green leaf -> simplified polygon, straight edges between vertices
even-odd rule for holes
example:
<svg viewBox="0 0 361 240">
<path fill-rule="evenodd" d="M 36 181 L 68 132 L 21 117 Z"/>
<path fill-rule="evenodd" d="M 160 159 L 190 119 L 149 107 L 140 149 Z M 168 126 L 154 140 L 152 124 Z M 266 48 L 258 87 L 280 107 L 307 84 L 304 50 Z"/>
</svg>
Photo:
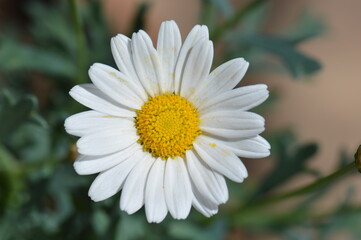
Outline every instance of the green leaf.
<svg viewBox="0 0 361 240">
<path fill-rule="evenodd" d="M 0 94 L 0 118 L 2 119 L 0 127 L 0 139 L 4 141 L 6 139 L 14 132 L 19 129 L 19 127 L 30 119 L 37 119 L 44 124 L 45 120 L 40 120 L 41 118 L 36 112 L 37 100 L 34 96 L 28 95 L 23 96 L 19 99 L 15 99 L 17 98 L 11 93 L 7 91 L 2 91 Z"/>
<path fill-rule="evenodd" d="M 169 229 L 171 237 L 172 235 L 174 238 L 183 239 L 189 239 L 200 240 L 205 239 L 202 237 L 204 237 L 200 227 L 196 227 L 198 226 L 189 222 L 174 222 L 170 225 Z"/>
<path fill-rule="evenodd" d="M 118 240 L 139 239 L 144 239 L 145 235 L 145 232 L 147 224 L 145 221 L 144 216 L 134 215 L 127 215 L 126 213 L 122 212 L 121 214 L 121 218 L 118 223 L 116 229 L 115 237 L 114 239 Z"/>
<path fill-rule="evenodd" d="M 237 10 L 235 14 L 234 14 L 228 19 L 221 24 L 212 31 L 210 35 L 210 39 L 215 43 L 229 30 L 236 26 L 239 23 L 249 14 L 256 9 L 268 1 L 262 0 L 255 0 L 249 2 L 241 8 Z"/>
<path fill-rule="evenodd" d="M 246 15 L 240 25 L 236 30 L 235 35 L 240 36 L 249 34 L 253 34 L 257 32 L 262 28 L 267 17 L 268 4 L 267 6 L 267 4 L 263 5 L 258 6 L 260 7 L 255 8 Z"/>
<path fill-rule="evenodd" d="M 32 112 L 30 116 L 30 117 L 29 121 L 45 129 L 49 127 L 47 122 L 37 113 L 36 112 Z"/>
<path fill-rule="evenodd" d="M 74 63 L 60 53 L 45 50 L 41 48 L 21 43 L 14 40 L 8 39 L 4 39 L 0 44 L 0 70 L 12 72 L 21 71 L 34 71 L 54 75 L 66 77 L 70 77 L 74 75 L 76 69 Z"/>
<path fill-rule="evenodd" d="M 169 231 L 170 235 L 177 239 L 191 239 L 195 240 L 212 239 L 223 239 L 226 233 L 226 226 L 224 221 L 220 220 L 213 222 L 207 226 L 204 226 L 198 225 L 188 221 L 178 222 L 173 221 L 170 225 L 169 227 Z"/>
<path fill-rule="evenodd" d="M 100 209 L 96 209 L 92 215 L 92 224 L 94 229 L 96 233 L 100 236 L 106 233 L 110 225 L 110 220 L 108 214 L 104 211 Z"/>
<path fill-rule="evenodd" d="M 0 114 L 1 116 L 2 122 L 0 126 L 0 138 L 3 139 L 18 128 L 20 124 L 22 124 L 30 115 L 36 104 L 36 100 L 32 97 L 24 97 L 11 107 L 9 103 L 7 103 L 3 104 L 5 105 Z"/>
<path fill-rule="evenodd" d="M 306 165 L 307 161 L 317 153 L 318 147 L 315 143 L 297 144 L 295 138 L 292 133 L 288 132 L 283 132 L 272 141 L 271 140 L 271 144 L 273 148 L 273 152 L 272 156 L 275 158 L 276 162 L 274 167 L 271 171 L 265 178 L 262 182 L 256 194 L 257 195 L 263 194 L 273 189 L 281 184 L 286 182 L 293 177 L 306 169 Z"/>
<path fill-rule="evenodd" d="M 229 2 L 229 0 L 203 0 L 210 2 L 215 5 L 218 10 L 219 8 L 219 10 L 222 14 L 224 16 L 227 18 L 231 17 L 234 11 L 233 11 L 232 7 Z"/>
<path fill-rule="evenodd" d="M 0 217 L 4 213 L 6 209 L 12 206 L 16 206 L 19 201 L 19 193 L 22 188 L 24 184 L 23 180 L 20 174 L 20 167 L 17 161 L 13 155 L 4 147 L 0 144 L 0 204 Z"/>
<path fill-rule="evenodd" d="M 298 21 L 294 24 L 288 25 L 284 31 L 284 36 L 293 44 L 297 44 L 301 42 L 305 41 L 318 36 L 324 32 L 326 28 L 326 26 L 322 19 L 313 14 L 308 11 L 304 11 L 298 19 Z"/>
<path fill-rule="evenodd" d="M 246 35 L 240 38 L 248 44 L 254 47 L 269 53 L 271 53 L 279 57 L 284 65 L 290 72 L 294 78 L 298 78 L 310 75 L 316 72 L 321 69 L 321 64 L 313 58 L 306 55 L 297 50 L 291 40 L 279 37 L 254 34 L 250 35 Z"/>
<path fill-rule="evenodd" d="M 30 14 L 31 20 L 30 30 L 32 35 L 38 43 L 42 45 L 44 48 L 54 50 L 64 51 L 70 55 L 74 54 L 76 51 L 76 45 L 74 39 L 73 41 L 74 36 L 71 24 L 68 7 L 65 2 L 60 2 L 54 7 L 50 7 L 53 5 L 45 5 L 37 1 L 27 4 L 27 5 L 25 10 Z"/>
<path fill-rule="evenodd" d="M 18 127 L 18 128 L 12 135 L 8 142 L 12 149 L 17 149 L 17 155 L 22 161 L 33 162 L 45 159 L 49 156 L 50 152 L 51 143 L 51 139 L 50 132 L 46 129 L 39 125 L 32 123 L 25 123 Z"/>
</svg>

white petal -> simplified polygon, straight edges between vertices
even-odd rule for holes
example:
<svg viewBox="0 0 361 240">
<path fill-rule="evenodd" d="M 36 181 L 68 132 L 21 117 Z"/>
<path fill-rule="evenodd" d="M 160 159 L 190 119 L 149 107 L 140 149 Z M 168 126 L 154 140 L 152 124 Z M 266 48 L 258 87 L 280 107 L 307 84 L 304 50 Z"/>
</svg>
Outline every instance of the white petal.
<svg viewBox="0 0 361 240">
<path fill-rule="evenodd" d="M 188 215 L 190 211 L 192 202 L 192 190 L 190 181 L 186 167 L 182 158 L 178 157 L 174 159 L 169 158 L 166 164 L 164 184 L 165 197 L 168 209 L 173 218 L 178 219 L 185 219 Z"/>
<path fill-rule="evenodd" d="M 162 92 L 170 92 L 170 93 L 174 92 L 174 72 L 176 63 L 179 53 L 181 46 L 181 37 L 179 29 L 177 25 L 174 21 L 164 21 L 161 25 L 158 36 L 157 51 L 161 62 L 164 75 L 160 83 L 160 87 Z"/>
<path fill-rule="evenodd" d="M 164 189 L 164 179 L 165 167 L 166 161 L 160 158 L 158 158 L 154 163 L 149 173 L 146 186 L 145 195 L 145 210 L 147 219 L 150 224 L 152 222 L 159 223 L 166 217 L 168 211 L 165 200 Z"/>
<path fill-rule="evenodd" d="M 89 75 L 92 81 L 95 85 L 98 88 L 104 93 L 114 100 L 121 104 L 130 108 L 136 109 L 140 109 L 144 102 L 137 94 L 142 88 L 137 86 L 135 83 L 124 74 L 120 72 L 115 69 L 110 67 L 103 64 L 96 63 L 90 67 L 89 71 Z"/>
<path fill-rule="evenodd" d="M 131 157 L 112 168 L 99 174 L 93 182 L 89 190 L 88 194 L 94 202 L 101 201 L 106 199 L 112 196 L 121 190 L 123 186 L 124 181 L 130 172 L 137 163 L 141 160 L 144 155 L 142 151 L 138 151 Z"/>
<path fill-rule="evenodd" d="M 188 55 L 183 65 L 183 70 L 182 68 L 180 79 L 181 85 L 180 90 L 180 94 L 182 97 L 189 98 L 203 82 L 208 78 L 209 72 L 211 68 L 213 57 L 213 45 L 211 41 L 204 39 L 202 39 L 195 44 L 194 47 L 189 50 Z"/>
<path fill-rule="evenodd" d="M 136 134 L 135 129 L 129 129 L 119 128 L 115 129 L 111 128 L 95 133 L 83 136 L 77 142 L 78 151 L 80 154 L 96 156 L 110 154 L 124 149 L 134 143 L 138 140 L 138 136 Z"/>
<path fill-rule="evenodd" d="M 151 96 L 159 95 L 161 93 L 159 83 L 163 81 L 163 77 L 161 65 L 158 54 L 154 47 L 150 38 L 144 31 L 141 30 L 137 33 L 133 33 L 131 44 L 132 49 L 133 53 L 133 62 L 140 81 L 147 92 Z"/>
<path fill-rule="evenodd" d="M 238 156 L 240 157 L 253 158 L 261 158 L 266 157 L 270 155 L 270 146 L 268 142 L 263 138 L 261 136 L 257 136 L 255 137 L 238 141 L 222 141 L 218 139 L 214 139 L 214 141 L 219 142 L 232 151 Z"/>
<path fill-rule="evenodd" d="M 194 143 L 194 147 L 199 156 L 214 170 L 225 176 L 233 181 L 238 182 L 243 182 L 244 178 L 248 176 L 247 170 L 241 160 L 230 150 L 224 146 L 218 143 L 216 143 L 209 138 L 201 135 L 197 137 L 196 141 Z"/>
<path fill-rule="evenodd" d="M 247 70 L 249 65 L 249 63 L 242 58 L 238 58 L 231 60 L 221 65 L 214 70 L 212 72 L 209 76 L 209 86 L 214 86 L 217 93 L 221 93 L 232 89 L 241 81 Z"/>
<path fill-rule="evenodd" d="M 131 41 L 129 38 L 121 34 L 118 34 L 118 35 L 112 38 L 111 41 L 111 50 L 115 61 L 119 70 L 126 75 L 133 78 L 137 79 L 137 75 L 133 66 L 131 56 L 132 54 L 130 45 Z"/>
<path fill-rule="evenodd" d="M 87 175 L 96 173 L 101 172 L 113 167 L 122 162 L 126 160 L 137 152 L 142 150 L 140 146 L 136 143 L 127 148 L 118 152 L 106 155 L 100 156 L 94 156 L 80 155 L 74 163 L 74 167 L 76 172 L 80 175 Z"/>
<path fill-rule="evenodd" d="M 102 92 L 92 84 L 82 84 L 74 87 L 70 90 L 69 94 L 77 101 L 83 105 L 94 110 L 111 115 L 122 117 L 135 117 L 136 115 L 134 111 L 123 106 L 117 103 Z"/>
<path fill-rule="evenodd" d="M 192 200 L 192 204 L 194 208 L 202 214 L 207 217 L 210 217 L 214 215 L 218 212 L 218 205 L 208 201 L 209 200 L 205 199 L 194 191 L 194 195 Z"/>
<path fill-rule="evenodd" d="M 227 186 L 224 177 L 210 169 L 192 150 L 186 152 L 186 161 L 190 177 L 192 181 L 193 189 L 197 189 L 197 190 L 202 198 L 217 205 L 223 203 L 225 203 L 228 199 L 228 195 Z"/>
<path fill-rule="evenodd" d="M 128 176 L 124 185 L 121 196 L 120 205 L 121 210 L 125 211 L 129 214 L 132 214 L 137 211 L 143 206 L 144 202 L 145 189 L 148 173 L 155 160 L 150 154 L 144 153 L 144 157 L 133 169 Z"/>
<path fill-rule="evenodd" d="M 144 101 L 146 101 L 148 97 L 141 83 L 135 70 L 131 56 L 132 56 L 131 45 L 131 40 L 127 37 L 121 34 L 118 34 L 118 35 L 112 38 L 111 41 L 111 50 L 115 61 L 119 70 L 124 74 L 136 85 L 137 93 L 141 98 Z"/>
<path fill-rule="evenodd" d="M 208 40 L 209 38 L 208 28 L 205 26 L 196 25 L 190 32 L 185 40 L 183 45 L 180 51 L 175 70 L 175 83 L 174 81 L 175 89 L 175 93 L 179 94 L 180 92 L 181 78 L 184 66 L 189 52 L 199 40 L 203 39 Z"/>
<path fill-rule="evenodd" d="M 211 111 L 216 109 L 229 110 L 248 110 L 254 107 L 259 105 L 267 99 L 269 95 L 266 85 L 262 84 L 253 85 L 239 88 L 233 90 L 227 91 L 206 101 L 198 108 L 198 112 L 203 113 Z"/>
<path fill-rule="evenodd" d="M 251 112 L 241 111 L 225 111 L 216 109 L 218 110 L 207 112 L 201 116 L 201 120 L 200 129 L 209 135 L 230 140 L 243 139 L 257 136 L 260 133 L 264 131 L 264 118 L 257 114 Z"/>
<path fill-rule="evenodd" d="M 197 108 L 201 106 L 204 101 L 205 100 L 224 92 L 232 89 L 238 84 L 245 74 L 248 68 L 249 63 L 242 58 L 238 58 L 229 61 L 221 65 L 211 72 L 211 73 L 208 77 L 207 81 L 205 81 L 203 85 L 198 87 L 192 99 L 190 99 L 195 105 Z"/>
<path fill-rule="evenodd" d="M 225 129 L 217 128 L 203 127 L 201 128 L 200 128 L 204 134 L 213 138 L 224 140 L 235 141 L 245 139 L 256 136 L 259 133 L 264 131 L 264 129 L 246 130 L 237 130 Z"/>
<path fill-rule="evenodd" d="M 264 126 L 264 118 L 256 113 L 239 110 L 240 111 L 229 111 L 221 109 L 216 110 L 212 111 L 205 114 L 202 114 L 200 118 L 201 122 L 201 126 L 230 129 L 248 129 L 254 127 Z"/>
<path fill-rule="evenodd" d="M 65 130 L 70 134 L 77 136 L 82 136 L 93 133 L 101 131 L 105 129 L 114 128 L 130 128 L 134 126 L 134 122 L 133 118 L 123 118 L 110 116 L 106 114 L 91 110 L 72 115 L 65 120 Z"/>
</svg>

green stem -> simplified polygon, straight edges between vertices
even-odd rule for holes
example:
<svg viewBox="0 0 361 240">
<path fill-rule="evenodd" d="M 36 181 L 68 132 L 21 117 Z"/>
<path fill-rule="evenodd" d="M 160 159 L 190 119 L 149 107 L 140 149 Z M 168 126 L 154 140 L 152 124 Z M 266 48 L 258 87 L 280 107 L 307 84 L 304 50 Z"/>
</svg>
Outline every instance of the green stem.
<svg viewBox="0 0 361 240">
<path fill-rule="evenodd" d="M 76 82 L 77 84 L 86 82 L 86 49 L 84 32 L 82 26 L 80 18 L 76 0 L 68 0 L 70 8 L 71 16 L 76 37 L 77 53 L 77 75 Z"/>
<path fill-rule="evenodd" d="M 313 192 L 314 191 L 318 189 L 328 185 L 355 168 L 355 164 L 356 163 L 352 162 L 347 165 L 339 169 L 333 173 L 325 177 L 321 178 L 314 182 L 305 186 L 295 189 L 289 192 L 278 195 L 277 196 L 264 198 L 260 200 L 252 202 L 243 206 L 242 209 L 246 209 L 247 210 L 266 206 L 275 203 L 279 202 L 283 200 L 302 195 Z"/>
<path fill-rule="evenodd" d="M 243 18 L 247 15 L 247 13 L 260 5 L 266 1 L 264 0 L 255 0 L 253 1 L 252 1 L 247 5 L 232 16 L 231 18 L 227 20 L 213 31 L 210 37 L 211 41 L 212 39 L 215 43 L 224 33 L 226 31 L 234 26 Z"/>
</svg>

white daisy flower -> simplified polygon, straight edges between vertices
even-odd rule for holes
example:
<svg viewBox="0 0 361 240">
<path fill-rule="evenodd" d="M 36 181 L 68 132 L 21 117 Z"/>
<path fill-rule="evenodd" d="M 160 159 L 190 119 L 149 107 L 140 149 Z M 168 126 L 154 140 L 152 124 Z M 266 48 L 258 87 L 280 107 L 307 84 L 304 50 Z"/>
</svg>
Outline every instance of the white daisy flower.
<svg viewBox="0 0 361 240">
<path fill-rule="evenodd" d="M 209 38 L 207 26 L 195 26 L 182 44 L 179 28 L 174 21 L 162 22 L 159 33 L 157 48 L 154 48 L 150 37 L 143 31 L 135 32 L 130 39 L 120 34 L 111 39 L 111 48 L 118 70 L 96 62 L 89 70 L 89 75 L 93 84 L 80 84 L 71 89 L 70 94 L 74 99 L 92 110 L 79 113 L 66 119 L 65 126 L 67 133 L 80 137 L 76 144 L 80 155 L 73 165 L 77 173 L 83 175 L 99 173 L 90 188 L 89 195 L 93 201 L 102 201 L 121 191 L 120 209 L 130 214 L 134 213 L 144 206 L 148 222 L 161 222 L 168 213 L 175 219 L 186 219 L 192 206 L 204 215 L 210 217 L 218 212 L 218 206 L 228 201 L 228 191 L 224 176 L 235 182 L 242 182 L 248 176 L 247 169 L 238 157 L 257 158 L 269 156 L 270 144 L 259 135 L 264 129 L 264 118 L 248 110 L 262 103 L 268 96 L 267 86 L 261 84 L 234 89 L 245 73 L 249 64 L 241 57 L 225 63 L 209 73 L 213 58 L 213 45 Z"/>
</svg>

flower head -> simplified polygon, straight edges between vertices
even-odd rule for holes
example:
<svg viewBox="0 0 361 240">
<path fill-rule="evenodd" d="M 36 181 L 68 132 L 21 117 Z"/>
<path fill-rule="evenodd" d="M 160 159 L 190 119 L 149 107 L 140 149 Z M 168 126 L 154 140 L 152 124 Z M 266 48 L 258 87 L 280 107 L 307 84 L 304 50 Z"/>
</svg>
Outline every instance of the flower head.
<svg viewBox="0 0 361 240">
<path fill-rule="evenodd" d="M 89 75 L 93 84 L 76 85 L 69 93 L 78 102 L 93 110 L 73 115 L 65 121 L 66 132 L 81 138 L 76 142 L 80 155 L 73 165 L 78 174 L 99 174 L 90 187 L 89 195 L 95 202 L 109 198 L 121 190 L 120 208 L 130 214 L 136 212 L 144 205 L 148 222 L 161 222 L 169 212 L 173 218 L 182 219 L 187 217 L 192 206 L 204 215 L 208 217 L 217 213 L 219 205 L 228 201 L 228 191 L 224 176 L 236 182 L 242 182 L 249 174 L 239 157 L 256 158 L 269 156 L 270 144 L 259 135 L 264 129 L 264 118 L 248 110 L 262 103 L 268 96 L 267 86 L 262 84 L 238 88 L 234 89 L 245 73 L 248 67 L 248 62 L 241 58 L 234 59 L 221 65 L 210 73 L 213 56 L 213 45 L 209 39 L 207 27 L 198 25 L 193 28 L 182 45 L 179 29 L 174 21 L 165 21 L 160 28 L 156 50 L 149 37 L 143 30 L 133 34 L 131 40 L 122 34 L 111 39 L 111 50 L 119 70 L 97 63 L 90 67 Z"/>
</svg>

